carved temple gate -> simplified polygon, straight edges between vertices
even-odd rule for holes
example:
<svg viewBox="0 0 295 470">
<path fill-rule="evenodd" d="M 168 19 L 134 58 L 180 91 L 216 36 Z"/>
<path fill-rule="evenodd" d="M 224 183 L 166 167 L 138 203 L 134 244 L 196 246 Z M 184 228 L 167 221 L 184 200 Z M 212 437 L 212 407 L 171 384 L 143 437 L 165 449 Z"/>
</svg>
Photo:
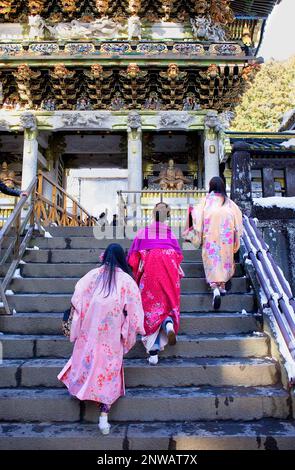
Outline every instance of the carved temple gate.
<svg viewBox="0 0 295 470">
<path fill-rule="evenodd" d="M 276 1 L 253 2 L 251 6 L 243 0 L 157 0 L 153 2 L 145 0 L 76 2 L 76 0 L 53 2 L 45 0 L 7 0 L 0 2 L 0 128 L 1 140 L 0 163 L 7 162 L 10 169 L 15 170 L 23 188 L 27 187 L 39 170 L 48 172 L 48 177 L 63 187 L 65 183 L 64 135 L 76 133 L 122 133 L 126 135 L 127 187 L 128 191 L 157 190 L 150 179 L 158 170 L 159 158 L 147 159 L 147 134 L 169 133 L 175 136 L 182 132 L 194 139 L 197 146 L 188 157 L 179 158 L 176 164 L 181 166 L 191 183 L 185 187 L 185 191 L 198 191 L 208 188 L 209 179 L 222 171 L 229 187 L 230 183 L 230 168 L 224 156 L 229 153 L 230 143 L 224 134 L 230 123 L 233 109 L 260 67 L 256 55 L 266 19 Z M 153 198 L 146 197 L 141 200 L 151 203 Z M 153 160 L 155 168 L 150 167 Z"/>
</svg>

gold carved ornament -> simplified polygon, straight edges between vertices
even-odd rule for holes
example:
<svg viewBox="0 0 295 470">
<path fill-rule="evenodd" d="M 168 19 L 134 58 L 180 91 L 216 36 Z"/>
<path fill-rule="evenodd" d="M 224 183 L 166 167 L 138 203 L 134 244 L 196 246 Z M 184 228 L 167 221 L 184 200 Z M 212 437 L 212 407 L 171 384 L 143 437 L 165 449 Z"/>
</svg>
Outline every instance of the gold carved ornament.
<svg viewBox="0 0 295 470">
<path fill-rule="evenodd" d="M 99 12 L 101 16 L 107 16 L 107 15 L 109 8 L 110 1 L 108 0 L 95 0 L 95 3 L 97 11 Z"/>
<path fill-rule="evenodd" d="M 128 0 L 128 9 L 132 16 L 133 15 L 138 15 L 141 8 L 141 4 L 142 4 L 141 0 Z"/>
<path fill-rule="evenodd" d="M 107 106 L 103 103 L 106 101 L 109 101 L 111 97 L 111 92 L 113 88 L 112 78 L 113 76 L 113 70 L 104 70 L 100 64 L 93 64 L 90 69 L 84 70 L 84 74 L 86 78 L 88 93 L 89 98 L 93 101 L 93 109 L 105 108 Z"/>
<path fill-rule="evenodd" d="M 202 16 L 207 14 L 209 10 L 210 6 L 210 0 L 191 0 L 191 1 L 193 4 L 193 9 L 196 14 Z"/>
<path fill-rule="evenodd" d="M 119 73 L 122 82 L 122 86 L 124 91 L 124 98 L 130 102 L 130 108 L 138 108 L 139 105 L 138 100 L 143 100 L 146 98 L 148 91 L 147 81 L 148 75 L 148 71 L 140 70 L 139 66 L 135 63 L 130 63 L 126 70 L 121 70 Z"/>
<path fill-rule="evenodd" d="M 186 72 L 180 72 L 178 65 L 174 63 L 172 63 L 168 65 L 168 67 L 167 72 L 160 72 L 160 76 L 169 80 L 170 81 L 175 81 L 183 79 L 187 74 Z"/>
<path fill-rule="evenodd" d="M 49 74 L 52 79 L 52 88 L 54 89 L 54 93 L 55 99 L 59 102 L 56 109 L 72 109 L 73 107 L 69 100 L 76 100 L 78 91 L 78 85 L 76 77 L 76 70 L 71 71 L 66 68 L 64 64 L 58 64 L 54 67 L 53 71 L 49 71 Z"/>
<path fill-rule="evenodd" d="M 78 0 L 60 0 L 61 7 L 63 11 L 71 16 L 78 10 L 77 1 Z"/>
<path fill-rule="evenodd" d="M 5 15 L 10 15 L 8 14 L 13 13 L 17 10 L 16 9 L 13 5 L 14 0 L 0 0 L 0 14 Z"/>
<path fill-rule="evenodd" d="M 161 0 L 161 4 L 162 4 L 161 8 L 164 14 L 163 18 L 161 19 L 164 21 L 169 21 L 170 17 L 171 17 L 174 7 L 175 0 Z"/>
<path fill-rule="evenodd" d="M 43 84 L 41 78 L 41 73 L 39 70 L 35 71 L 30 68 L 27 64 L 22 64 L 18 66 L 17 70 L 13 72 L 13 76 L 14 76 L 16 80 L 17 90 L 20 98 L 24 104 L 28 107 L 32 108 L 35 101 L 40 101 L 41 99 Z"/>
<path fill-rule="evenodd" d="M 32 79 L 32 78 L 36 79 L 40 77 L 41 73 L 40 71 L 34 71 L 26 64 L 20 64 L 17 69 L 13 74 L 16 78 L 18 80 L 24 81 L 28 81 Z"/>
<path fill-rule="evenodd" d="M 70 70 L 66 68 L 64 64 L 57 64 L 54 66 L 54 70 L 50 72 L 50 74 L 53 78 L 61 80 L 74 78 L 75 72 L 76 71 L 70 71 Z"/>
<path fill-rule="evenodd" d="M 209 10 L 211 18 L 214 23 L 217 23 L 222 25 L 226 25 L 231 23 L 235 20 L 233 11 L 230 6 L 230 4 L 231 0 L 211 0 L 211 5 Z"/>
<path fill-rule="evenodd" d="M 218 78 L 219 78 L 220 74 L 219 73 L 219 67 L 215 64 L 211 64 L 206 71 L 200 71 L 199 73 L 202 78 L 206 80 L 212 81 Z"/>
<path fill-rule="evenodd" d="M 243 80 L 247 82 L 250 81 L 252 81 L 255 77 L 257 72 L 261 69 L 261 65 L 256 63 L 252 64 L 250 64 L 243 68 L 242 73 L 241 75 Z"/>
<path fill-rule="evenodd" d="M 28 5 L 29 13 L 32 15 L 41 15 L 44 10 L 45 6 L 45 0 L 28 0 Z"/>
<path fill-rule="evenodd" d="M 184 97 L 184 94 L 186 90 L 185 86 L 185 82 L 187 78 L 187 72 L 180 70 L 177 64 L 171 63 L 168 67 L 167 71 L 159 73 L 161 84 L 161 91 L 162 95 L 161 98 L 165 101 L 167 109 L 172 108 L 179 109 L 180 105 L 183 101 Z"/>
<path fill-rule="evenodd" d="M 248 25 L 245 25 L 242 32 L 242 40 L 245 45 L 249 47 L 252 43 L 252 39 L 250 30 Z"/>
</svg>

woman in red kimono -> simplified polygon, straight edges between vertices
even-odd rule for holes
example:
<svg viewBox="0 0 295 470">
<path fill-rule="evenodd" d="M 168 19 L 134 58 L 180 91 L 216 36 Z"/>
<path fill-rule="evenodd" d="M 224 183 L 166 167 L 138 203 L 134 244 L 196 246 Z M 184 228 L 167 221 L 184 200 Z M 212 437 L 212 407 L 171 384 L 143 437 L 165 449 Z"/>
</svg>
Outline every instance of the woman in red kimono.
<svg viewBox="0 0 295 470">
<path fill-rule="evenodd" d="M 129 265 L 132 267 L 135 279 L 140 288 L 144 312 L 144 326 L 146 334 L 142 339 L 144 345 L 149 355 L 148 362 L 155 366 L 158 362 L 158 352 L 164 349 L 166 344 L 174 345 L 179 328 L 180 314 L 180 279 L 184 275 L 180 265 L 183 258 L 179 244 L 171 229 L 164 223 L 170 215 L 170 207 L 164 203 L 158 203 L 153 210 L 154 222 L 144 229 L 140 229 L 129 251 L 128 258 Z"/>
</svg>

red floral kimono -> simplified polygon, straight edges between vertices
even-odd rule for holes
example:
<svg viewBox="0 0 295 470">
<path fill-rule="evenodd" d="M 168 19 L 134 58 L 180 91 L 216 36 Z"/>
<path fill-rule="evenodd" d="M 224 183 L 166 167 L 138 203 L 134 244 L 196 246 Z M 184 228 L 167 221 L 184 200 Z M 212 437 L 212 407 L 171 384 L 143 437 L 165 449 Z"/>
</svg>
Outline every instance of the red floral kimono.
<svg viewBox="0 0 295 470">
<path fill-rule="evenodd" d="M 170 230 L 166 225 L 154 222 L 150 227 L 152 231 L 157 225 L 168 230 L 167 240 L 157 238 L 148 240 L 142 236 L 148 236 L 147 229 L 139 232 L 137 237 L 134 241 L 129 253 L 128 261 L 133 270 L 136 282 L 139 286 L 141 293 L 144 312 L 144 327 L 146 334 L 143 338 L 143 342 L 148 352 L 149 351 L 160 333 L 160 349 L 163 349 L 167 342 L 167 335 L 161 330 L 161 326 L 166 317 L 171 317 L 173 321 L 175 333 L 179 331 L 180 315 L 180 280 L 183 275 L 183 272 L 180 266 L 183 258 L 178 242 Z"/>
</svg>

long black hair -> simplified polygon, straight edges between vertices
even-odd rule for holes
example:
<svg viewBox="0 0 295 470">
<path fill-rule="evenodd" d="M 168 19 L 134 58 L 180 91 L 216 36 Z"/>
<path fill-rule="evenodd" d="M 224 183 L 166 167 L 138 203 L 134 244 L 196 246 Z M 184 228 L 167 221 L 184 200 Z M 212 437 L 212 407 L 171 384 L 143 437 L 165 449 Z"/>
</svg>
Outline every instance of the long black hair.
<svg viewBox="0 0 295 470">
<path fill-rule="evenodd" d="M 211 179 L 209 183 L 209 193 L 213 192 L 218 193 L 222 195 L 224 199 L 223 204 L 224 204 L 227 198 L 227 196 L 225 184 L 222 178 L 218 176 L 216 176 Z"/>
<path fill-rule="evenodd" d="M 101 292 L 105 292 L 105 297 L 108 297 L 112 291 L 115 285 L 116 280 L 115 278 L 116 268 L 121 268 L 124 272 L 128 274 L 132 277 L 132 271 L 127 262 L 126 258 L 125 253 L 121 245 L 115 243 L 111 243 L 106 249 L 103 256 L 102 264 L 105 268 L 102 274 L 102 287 Z"/>
</svg>

